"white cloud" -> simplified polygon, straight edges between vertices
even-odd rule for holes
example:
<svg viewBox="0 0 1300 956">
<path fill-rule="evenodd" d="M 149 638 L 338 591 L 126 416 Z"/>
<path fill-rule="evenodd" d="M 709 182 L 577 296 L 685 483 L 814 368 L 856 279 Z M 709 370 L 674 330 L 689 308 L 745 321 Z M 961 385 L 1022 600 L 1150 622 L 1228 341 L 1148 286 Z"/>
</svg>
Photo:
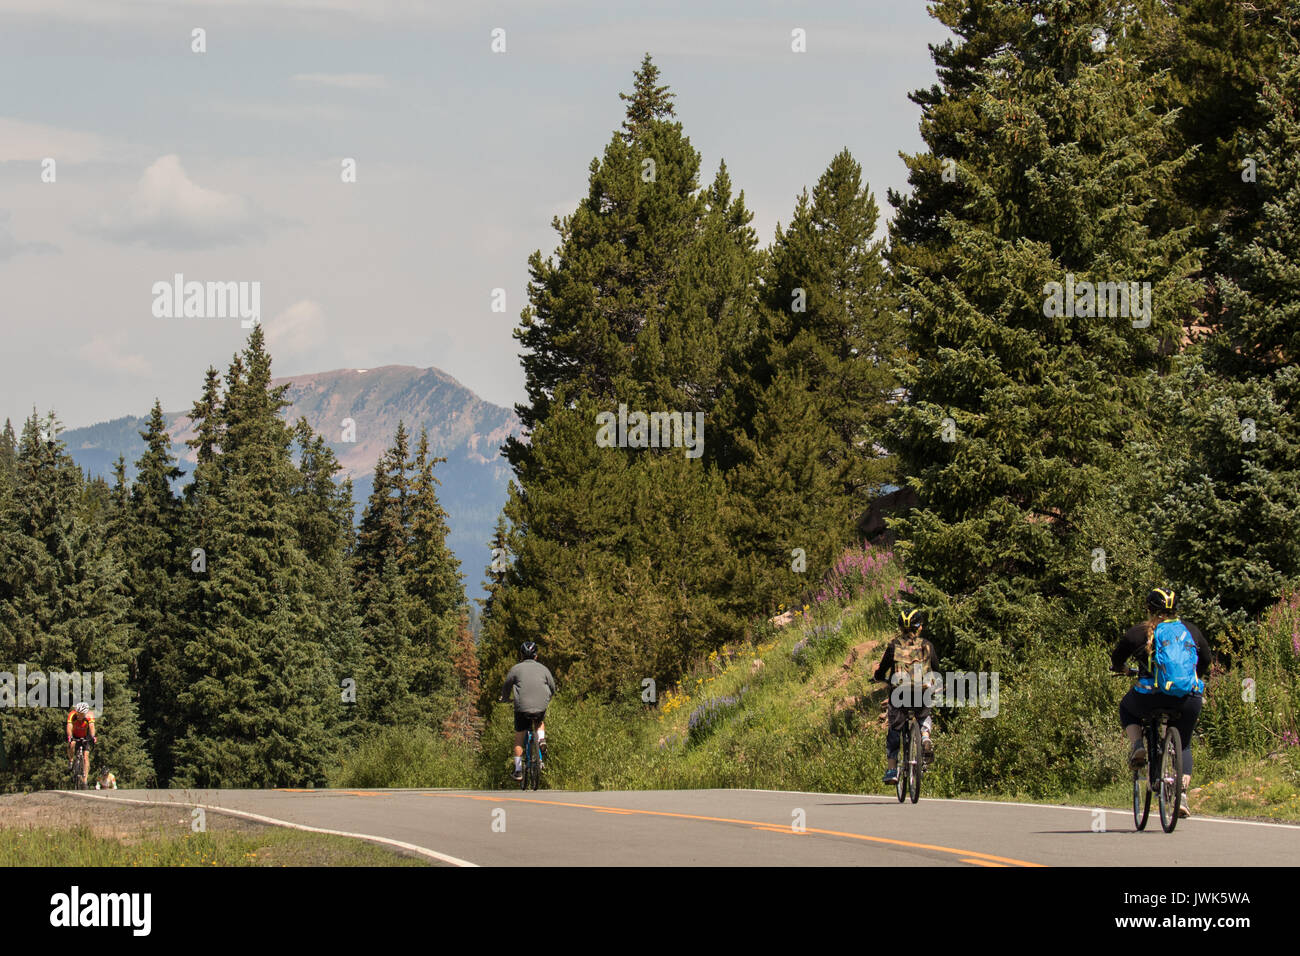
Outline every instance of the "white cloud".
<svg viewBox="0 0 1300 956">
<path fill-rule="evenodd" d="M 101 370 L 135 376 L 144 377 L 153 374 L 153 369 L 149 361 L 139 353 L 124 353 L 121 347 L 124 334 L 118 333 L 110 338 L 101 334 L 95 336 L 80 347 L 77 353 L 79 358 Z"/>
<path fill-rule="evenodd" d="M 0 210 L 0 263 L 23 252 L 38 253 L 56 251 L 57 247 L 51 244 L 43 242 L 26 242 L 18 240 L 12 232 L 8 224 L 10 213 L 6 210 Z"/>
<path fill-rule="evenodd" d="M 276 360 L 303 358 L 317 351 L 323 343 L 326 323 L 323 311 L 319 304 L 311 300 L 299 300 L 263 324 L 268 349 Z"/>
<path fill-rule="evenodd" d="M 261 230 L 246 202 L 240 197 L 225 194 L 199 186 L 188 177 L 177 155 L 171 154 L 160 158 L 147 168 L 123 211 L 101 219 L 98 231 L 111 239 L 163 248 L 200 248 L 240 241 L 260 234 Z"/>
<path fill-rule="evenodd" d="M 381 74 L 355 73 L 304 73 L 292 75 L 292 82 L 301 86 L 321 86 L 353 90 L 380 90 L 389 88 L 387 78 Z"/>
<path fill-rule="evenodd" d="M 772 63 L 787 56 L 786 65 L 796 66 L 822 55 L 890 60 L 907 58 L 909 51 L 934 40 L 933 33 L 873 28 L 865 24 L 829 21 L 794 11 L 786 17 L 751 20 L 658 17 L 653 19 L 609 21 L 571 25 L 530 34 L 529 48 L 550 56 L 593 57 L 616 61 L 636 60 L 644 51 L 652 51 L 661 67 L 665 58 L 673 56 L 762 60 Z M 791 31 L 798 26 L 806 31 L 807 53 L 796 54 L 791 51 Z"/>
<path fill-rule="evenodd" d="M 354 120 L 355 114 L 335 106 L 322 104 L 281 104 L 265 102 L 236 102 L 217 100 L 205 105 L 210 111 L 226 115 L 254 119 L 282 125 L 288 123 L 314 125 L 322 123 L 340 123 Z"/>
<path fill-rule="evenodd" d="M 245 10 L 253 12 L 323 13 L 348 16 L 369 20 L 399 19 L 404 20 L 447 20 L 455 11 L 443 0 L 89 0 L 5 0 L 6 13 L 13 15 L 25 15 L 76 21 L 157 21 L 160 17 L 191 18 L 197 14 L 208 15 L 229 10 Z"/>
<path fill-rule="evenodd" d="M 0 162 L 37 162 L 50 156 L 60 163 L 78 163 L 106 159 L 110 151 L 107 142 L 98 135 L 0 116 Z"/>
</svg>

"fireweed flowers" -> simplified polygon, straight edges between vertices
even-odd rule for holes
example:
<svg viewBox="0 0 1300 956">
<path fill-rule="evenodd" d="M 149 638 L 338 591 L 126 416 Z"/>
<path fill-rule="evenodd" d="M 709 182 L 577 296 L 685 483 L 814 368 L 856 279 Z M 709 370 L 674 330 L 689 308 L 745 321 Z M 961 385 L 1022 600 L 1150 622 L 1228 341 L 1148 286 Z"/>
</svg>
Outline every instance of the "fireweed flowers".
<svg viewBox="0 0 1300 956">
<path fill-rule="evenodd" d="M 893 552 L 886 549 L 878 549 L 865 543 L 860 546 L 847 549 L 824 578 L 821 588 L 813 598 L 818 605 L 830 600 L 843 603 L 852 601 L 869 593 L 880 593 L 891 606 L 903 594 L 911 593 L 895 562 Z"/>
</svg>

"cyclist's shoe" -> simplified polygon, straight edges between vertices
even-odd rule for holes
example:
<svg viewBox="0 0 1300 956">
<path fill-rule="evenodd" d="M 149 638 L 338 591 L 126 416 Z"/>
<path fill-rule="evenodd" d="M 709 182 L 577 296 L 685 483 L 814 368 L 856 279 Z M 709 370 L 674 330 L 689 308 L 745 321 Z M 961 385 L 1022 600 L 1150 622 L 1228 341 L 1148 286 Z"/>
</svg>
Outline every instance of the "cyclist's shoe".
<svg viewBox="0 0 1300 956">
<path fill-rule="evenodd" d="M 512 778 L 516 781 L 522 781 L 524 776 L 522 765 L 520 768 L 515 769 L 512 773 Z"/>
<path fill-rule="evenodd" d="M 1139 769 L 1145 766 L 1147 762 L 1147 753 L 1145 745 L 1143 741 L 1139 740 L 1132 745 L 1129 761 L 1131 769 Z"/>
<path fill-rule="evenodd" d="M 542 771 L 546 771 L 547 761 L 547 749 L 545 743 L 539 744 L 539 767 Z"/>
<path fill-rule="evenodd" d="M 934 757 L 934 751 L 931 739 L 927 734 L 922 737 L 922 750 L 924 758 L 924 762 L 928 764 L 932 762 Z"/>
<path fill-rule="evenodd" d="M 898 777 L 898 769 L 890 769 L 885 772 L 883 779 L 883 783 L 888 784 L 896 784 Z"/>
<path fill-rule="evenodd" d="M 1177 814 L 1179 819 L 1191 817 L 1187 793 L 1183 792 L 1181 796 Z"/>
</svg>

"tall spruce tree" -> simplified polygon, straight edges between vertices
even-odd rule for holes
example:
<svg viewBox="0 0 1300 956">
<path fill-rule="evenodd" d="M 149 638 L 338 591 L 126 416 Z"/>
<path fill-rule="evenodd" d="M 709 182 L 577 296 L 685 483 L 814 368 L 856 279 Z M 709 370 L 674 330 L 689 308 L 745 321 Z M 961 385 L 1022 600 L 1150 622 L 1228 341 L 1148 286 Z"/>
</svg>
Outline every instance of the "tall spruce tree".
<svg viewBox="0 0 1300 956">
<path fill-rule="evenodd" d="M 1123 15 L 1123 3 L 1042 2 L 970 4 L 993 22 L 1016 22 L 1019 34 L 965 74 L 957 98 L 970 121 L 947 126 L 964 148 L 950 205 L 935 196 L 945 180 L 925 178 L 927 196 L 910 208 L 929 211 L 929 225 L 911 221 L 896 241 L 920 246 L 897 256 L 912 361 L 901 370 L 908 398 L 893 427 L 892 444 L 921 503 L 896 525 L 903 554 L 923 601 L 953 605 L 946 635 L 985 655 L 1043 632 L 1034 610 L 1050 600 L 1056 620 L 1085 604 L 1080 585 L 1097 544 L 1083 538 L 1080 523 L 1091 505 L 1107 496 L 1125 440 L 1142 419 L 1152 371 L 1193 310 L 1200 289 L 1188 278 L 1198 266 L 1186 229 L 1162 228 L 1173 182 L 1188 157 L 1175 151 L 1171 114 L 1154 111 L 1149 76 L 1116 46 L 1096 44 L 1094 29 Z M 922 124 L 931 153 L 908 161 L 915 171 L 935 167 L 946 138 L 930 140 L 931 126 Z M 1119 289 L 1149 281 L 1151 314 L 1144 315 L 1140 293 L 1125 308 Z M 936 269 L 928 254 L 947 244 L 953 265 Z"/>
<path fill-rule="evenodd" d="M 647 55 L 637 75 L 635 93 L 623 97 L 629 101 L 623 133 L 613 135 L 601 159 L 591 161 L 588 194 L 572 215 L 553 222 L 561 240 L 555 257 L 543 259 L 539 250 L 530 257 L 529 304 L 514 335 L 525 349 L 522 357 L 528 401 L 515 407 L 529 433 L 548 416 L 558 386 L 566 386 L 571 396 L 581 393 L 606 399 L 639 400 L 636 382 L 646 369 L 634 367 L 634 357 L 646 324 L 664 317 L 668 292 L 681 266 L 683 249 L 694 241 L 705 204 L 698 190 L 699 157 L 673 116 L 671 96 L 657 81 L 658 71 Z M 511 439 L 506 446 L 507 456 L 521 478 L 528 475 L 530 444 Z"/>
<path fill-rule="evenodd" d="M 172 749 L 177 733 L 175 702 L 181 689 L 181 651 L 176 624 L 180 609 L 177 584 L 188 563 L 180 548 L 182 525 L 181 501 L 173 491 L 173 483 L 184 475 L 171 454 L 171 439 L 159 401 L 155 401 L 144 431 L 139 433 L 145 444 L 145 452 L 136 463 L 136 477 L 123 504 L 123 533 L 120 542 L 126 567 L 131 619 L 141 639 L 138 673 L 141 720 L 158 781 L 164 782 L 170 778 Z M 123 465 L 120 460 L 117 478 L 125 492 Z"/>
<path fill-rule="evenodd" d="M 10 419 L 6 418 L 4 429 L 0 433 L 0 480 L 14 475 L 17 450 L 17 439 Z"/>
<path fill-rule="evenodd" d="M 892 476 L 892 462 L 882 450 L 897 382 L 894 366 L 902 348 L 902 329 L 888 286 L 881 241 L 874 239 L 879 210 L 862 180 L 860 167 L 846 149 L 835 156 L 810 195 L 802 193 L 789 227 L 778 230 L 763 281 L 763 311 L 757 334 L 748 340 L 747 375 L 737 383 L 735 404 L 749 412 L 749 422 L 736 437 L 735 467 L 728 478 L 747 506 L 738 538 L 742 549 L 753 546 L 760 581 L 755 590 L 773 604 L 821 578 L 878 491 Z"/>
<path fill-rule="evenodd" d="M 409 572 L 413 559 L 409 536 L 411 499 L 409 440 L 404 423 L 399 421 L 393 443 L 377 462 L 372 491 L 360 521 L 354 560 L 363 647 L 363 662 L 357 688 L 357 713 L 369 730 L 419 719 L 426 702 L 417 701 L 413 693 L 421 666 L 416 635 L 422 616 L 416 599 L 410 594 Z"/>
<path fill-rule="evenodd" d="M 408 591 L 417 604 L 415 639 L 418 667 L 412 692 L 425 700 L 437 700 L 436 711 L 452 710 L 461 693 L 453 660 L 458 652 L 456 641 L 468 607 L 458 560 L 447 545 L 448 527 L 447 514 L 438 501 L 435 467 L 447 459 L 431 455 L 426 428 L 422 428 L 413 463 L 410 505 Z"/>
<path fill-rule="evenodd" d="M 61 429 L 53 413 L 40 420 L 34 411 L 25 423 L 14 462 L 14 475 L 0 495 L 0 659 L 26 668 L 29 686 L 0 685 L 0 715 L 6 722 L 4 738 L 10 769 L 0 774 L 0 790 L 64 788 L 69 770 L 63 743 L 66 706 L 77 701 L 59 699 L 73 689 L 81 690 L 76 696 L 95 704 L 96 688 L 103 687 L 98 727 L 102 745 L 93 758 L 96 768 L 112 768 L 128 784 L 143 785 L 149 776 L 148 760 L 140 739 L 136 698 L 129 680 L 137 642 L 126 612 L 124 572 L 117 549 L 108 541 L 108 520 L 91 520 L 82 500 L 87 485 L 58 435 Z M 56 675 L 79 675 L 76 684 L 56 681 Z M 89 689 L 80 675 L 90 675 Z"/>
<path fill-rule="evenodd" d="M 331 664 L 335 692 L 329 706 L 338 716 L 339 736 L 344 739 L 364 729 L 350 692 L 363 669 L 360 621 L 355 602 L 351 559 L 354 547 L 352 479 L 337 483 L 335 477 L 342 467 L 324 437 L 314 433 L 305 419 L 299 419 L 293 429 L 299 457 L 297 485 L 294 489 L 297 535 L 307 560 L 307 587 L 318 607 L 323 626 L 325 659 Z"/>
<path fill-rule="evenodd" d="M 1300 244 L 1300 169 L 1295 161 L 1300 148 L 1300 46 L 1293 37 L 1276 76 L 1265 83 L 1260 99 L 1265 121 L 1244 146 L 1257 159 L 1260 217 L 1253 235 L 1223 234 L 1218 262 L 1225 269 L 1215 280 L 1219 308 L 1215 332 L 1206 345 L 1204 363 L 1192 361 L 1181 379 L 1178 419 L 1187 433 L 1186 454 L 1175 460 L 1173 492 L 1156 500 L 1155 511 L 1163 561 L 1177 581 L 1192 588 L 1203 602 L 1240 623 L 1265 611 L 1300 574 Z"/>
<path fill-rule="evenodd" d="M 175 784 L 185 786 L 280 786 L 323 782 L 337 745 L 339 692 L 333 664 L 328 658 L 327 615 L 311 592 L 309 562 L 296 530 L 293 491 L 300 478 L 289 454 L 293 431 L 279 417 L 286 386 L 271 386 L 270 360 L 261 326 L 256 326 L 243 352 L 232 359 L 220 408 L 220 452 L 197 464 L 195 479 L 207 510 L 201 538 L 185 543 L 206 553 L 206 571 L 187 579 L 198 595 L 185 603 L 198 611 L 186 634 L 183 688 L 177 699 L 183 730 L 174 747 Z"/>
<path fill-rule="evenodd" d="M 554 258 L 530 257 L 530 302 L 518 328 L 529 400 L 516 408 L 528 432 L 527 441 L 510 440 L 504 450 L 517 475 L 507 507 L 514 560 L 493 600 L 492 620 L 485 623 L 484 676 L 489 685 L 500 678 L 520 641 L 533 637 L 573 688 L 612 694 L 646 676 L 667 680 L 682 668 L 693 649 L 719 644 L 737 632 L 735 567 L 721 523 L 729 519 L 725 490 L 710 462 L 679 447 L 641 447 L 637 437 L 623 444 L 598 438 L 597 413 L 663 413 L 705 417 L 705 446 L 715 433 L 710 416 L 725 385 L 720 332 L 746 321 L 744 302 L 752 293 L 755 258 L 748 214 L 722 168 L 709 191 L 698 186 L 699 157 L 673 118 L 671 97 L 648 56 L 638 71 L 622 128 L 591 167 L 588 194 L 573 215 L 555 223 L 561 239 Z M 649 519 L 647 510 L 707 524 L 706 533 Z M 632 619 L 630 597 L 656 592 L 665 597 L 638 605 Z"/>
<path fill-rule="evenodd" d="M 1295 28 L 1296 14 L 1293 0 L 1141 0 L 1127 18 L 1131 41 L 1140 44 L 1151 69 L 1167 71 L 1169 81 L 1156 89 L 1163 105 L 1179 110 L 1175 126 L 1181 145 L 1195 150 L 1175 186 L 1178 202 L 1169 209 L 1170 216 L 1196 225 L 1195 244 L 1207 246 L 1206 259 L 1211 275 L 1231 266 L 1219 256 L 1225 250 L 1217 240 L 1223 231 L 1239 237 L 1252 234 L 1261 211 L 1261 193 L 1255 187 L 1247 142 L 1268 118 L 1261 96 L 1265 82 L 1276 74 L 1287 31 Z"/>
<path fill-rule="evenodd" d="M 442 720 L 455 709 L 461 693 L 454 664 L 456 633 L 467 607 L 458 561 L 447 545 L 447 515 L 438 501 L 435 465 L 445 460 L 431 455 L 426 429 L 421 431 L 414 458 L 410 457 L 408 432 L 400 421 L 393 443 L 377 464 L 373 491 L 361 519 L 356 558 L 365 660 L 363 670 L 371 687 L 359 711 L 372 727 L 413 720 Z"/>
</svg>

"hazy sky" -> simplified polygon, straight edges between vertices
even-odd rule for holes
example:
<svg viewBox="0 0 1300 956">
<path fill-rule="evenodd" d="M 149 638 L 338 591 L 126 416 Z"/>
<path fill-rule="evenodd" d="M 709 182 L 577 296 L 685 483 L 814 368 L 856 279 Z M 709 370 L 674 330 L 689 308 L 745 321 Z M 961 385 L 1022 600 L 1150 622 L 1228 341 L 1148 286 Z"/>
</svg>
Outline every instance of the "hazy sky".
<svg viewBox="0 0 1300 956">
<path fill-rule="evenodd" d="M 409 0 L 0 0 L 0 417 L 54 408 L 68 428 L 147 411 L 157 396 L 167 411 L 189 408 L 209 363 L 223 370 L 247 334 L 237 318 L 155 318 L 153 285 L 181 272 L 187 280 L 261 282 L 261 313 L 278 375 L 399 363 L 440 367 L 488 400 L 506 406 L 524 397 L 513 331 L 525 301 L 528 253 L 555 249 L 552 216 L 570 213 L 586 189 L 587 169 L 623 118 L 622 101 L 643 53 L 650 51 L 675 94 L 678 119 L 702 157 L 705 183 L 725 158 L 735 188 L 743 189 L 764 245 L 840 148 L 849 147 L 887 215 L 886 189 L 906 184 L 899 152 L 919 149 L 918 111 L 905 94 L 934 80 L 927 45 L 948 35 L 917 0 L 620 3 L 582 0 L 441 3 Z M 357 160 L 357 183 L 340 182 L 344 157 Z M 495 287 L 506 289 L 506 314 L 489 310 Z M 807 31 L 807 53 L 790 51 L 794 28 Z M 206 30 L 206 53 L 191 52 L 193 29 Z M 56 182 L 42 183 L 42 160 L 56 160 Z M 491 52 L 493 29 L 505 30 L 506 53 Z"/>
</svg>

